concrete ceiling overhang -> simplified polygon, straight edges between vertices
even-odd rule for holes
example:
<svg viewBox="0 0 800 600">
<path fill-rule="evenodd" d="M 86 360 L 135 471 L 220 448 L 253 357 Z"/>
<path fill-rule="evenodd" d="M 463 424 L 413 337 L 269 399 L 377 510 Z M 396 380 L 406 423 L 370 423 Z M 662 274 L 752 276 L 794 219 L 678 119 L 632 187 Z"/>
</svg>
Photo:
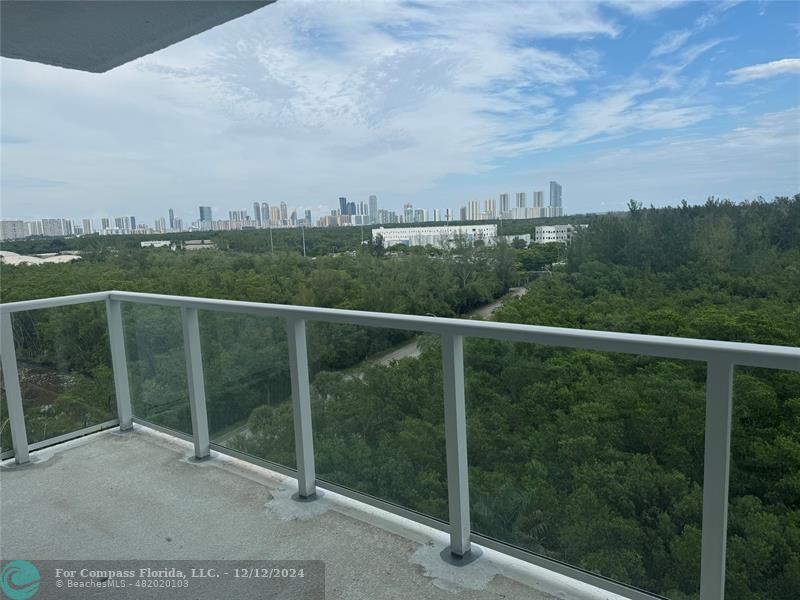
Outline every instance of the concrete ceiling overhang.
<svg viewBox="0 0 800 600">
<path fill-rule="evenodd" d="M 157 1 L 153 0 L 73 1 L 3 0 L 0 4 L 0 53 L 4 57 L 15 58 L 96 73 L 104 72 L 147 54 L 154 52 L 269 4 L 276 0 L 179 0 Z"/>
</svg>

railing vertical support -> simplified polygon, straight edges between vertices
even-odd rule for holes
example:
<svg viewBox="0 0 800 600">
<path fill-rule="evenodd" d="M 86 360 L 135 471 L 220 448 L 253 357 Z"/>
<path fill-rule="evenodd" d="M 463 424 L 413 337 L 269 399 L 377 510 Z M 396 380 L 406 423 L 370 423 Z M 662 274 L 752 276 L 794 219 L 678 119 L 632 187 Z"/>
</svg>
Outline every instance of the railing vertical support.
<svg viewBox="0 0 800 600">
<path fill-rule="evenodd" d="M 119 427 L 120 431 L 132 430 L 132 411 L 123 328 L 121 305 L 119 301 L 107 299 L 106 304 L 108 331 L 112 363 Z"/>
<path fill-rule="evenodd" d="M 707 372 L 703 498 L 700 595 L 701 600 L 723 600 L 725 588 L 727 528 L 732 407 L 733 365 L 728 361 L 713 359 L 708 362 Z"/>
<path fill-rule="evenodd" d="M 0 316 L 0 359 L 2 367 L 12 444 L 16 464 L 24 464 L 30 462 L 29 451 L 19 378 L 10 312 L 3 312 Z"/>
<path fill-rule="evenodd" d="M 204 459 L 210 457 L 210 446 L 202 359 L 198 312 L 196 308 L 181 308 L 182 315 L 184 347 L 186 362 L 187 377 L 195 455 L 196 459 Z"/>
<path fill-rule="evenodd" d="M 287 318 L 287 327 L 293 408 L 294 428 L 298 486 L 298 493 L 301 499 L 310 499 L 316 497 L 316 482 L 309 377 L 305 321 L 301 319 Z"/>
<path fill-rule="evenodd" d="M 463 337 L 459 335 L 441 334 L 442 353 L 445 431 L 450 533 L 451 544 L 449 550 L 452 555 L 463 557 L 471 551 L 470 535 L 470 520 L 466 425 L 465 393 L 463 351 Z"/>
</svg>

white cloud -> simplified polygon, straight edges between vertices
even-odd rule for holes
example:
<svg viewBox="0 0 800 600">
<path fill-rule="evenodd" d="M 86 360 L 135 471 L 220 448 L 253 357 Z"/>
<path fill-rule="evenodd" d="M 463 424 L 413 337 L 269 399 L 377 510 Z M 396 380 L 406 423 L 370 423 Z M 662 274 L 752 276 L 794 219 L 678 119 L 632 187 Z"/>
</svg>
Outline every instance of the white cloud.
<svg viewBox="0 0 800 600">
<path fill-rule="evenodd" d="M 800 58 L 788 58 L 765 63 L 740 68 L 727 72 L 731 76 L 728 83 L 738 84 L 785 74 L 800 74 Z"/>
<path fill-rule="evenodd" d="M 680 48 L 687 42 L 691 35 L 691 32 L 687 30 L 677 30 L 669 32 L 660 38 L 650 55 L 652 57 L 656 57 L 673 53 Z"/>
<path fill-rule="evenodd" d="M 606 3 L 617 8 L 639 17 L 649 16 L 665 9 L 670 9 L 685 4 L 686 0 L 607 0 Z"/>
<path fill-rule="evenodd" d="M 544 181 L 553 177 L 565 184 L 564 192 L 571 211 L 623 210 L 631 196 L 647 205 L 677 204 L 684 198 L 691 202 L 701 202 L 711 195 L 740 200 L 800 193 L 800 107 L 786 110 L 763 115 L 755 119 L 743 119 L 735 129 L 708 136 L 686 135 L 663 138 L 627 147 L 594 151 L 575 160 L 544 170 L 535 170 L 522 174 L 521 181 Z M 605 200 L 609 206 L 602 206 L 600 199 Z"/>
</svg>

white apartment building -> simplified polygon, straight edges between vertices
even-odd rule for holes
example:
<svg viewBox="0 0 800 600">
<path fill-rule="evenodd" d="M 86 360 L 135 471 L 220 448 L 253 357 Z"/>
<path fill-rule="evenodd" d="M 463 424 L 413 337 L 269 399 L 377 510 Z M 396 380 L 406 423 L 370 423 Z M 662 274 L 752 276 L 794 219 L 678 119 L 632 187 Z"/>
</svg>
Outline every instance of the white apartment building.
<svg viewBox="0 0 800 600">
<path fill-rule="evenodd" d="M 27 235 L 26 234 L 24 223 L 22 220 L 2 220 L 0 223 L 0 239 L 5 240 L 11 240 L 23 238 Z"/>
<path fill-rule="evenodd" d="M 383 240 L 384 247 L 389 247 L 398 244 L 403 244 L 409 246 L 424 246 L 429 245 L 444 248 L 451 246 L 458 237 L 463 238 L 466 242 L 471 244 L 477 241 L 482 241 L 488 245 L 495 245 L 497 240 L 497 224 L 477 224 L 456 226 L 440 225 L 433 225 L 421 227 L 383 228 L 372 229 L 372 238 L 373 242 L 379 234 Z"/>
<path fill-rule="evenodd" d="M 569 244 L 580 229 L 588 227 L 586 224 L 575 226 L 568 224 L 556 225 L 539 226 L 535 228 L 535 237 L 534 242 L 538 244 L 553 243 L 559 242 L 560 243 Z"/>
</svg>

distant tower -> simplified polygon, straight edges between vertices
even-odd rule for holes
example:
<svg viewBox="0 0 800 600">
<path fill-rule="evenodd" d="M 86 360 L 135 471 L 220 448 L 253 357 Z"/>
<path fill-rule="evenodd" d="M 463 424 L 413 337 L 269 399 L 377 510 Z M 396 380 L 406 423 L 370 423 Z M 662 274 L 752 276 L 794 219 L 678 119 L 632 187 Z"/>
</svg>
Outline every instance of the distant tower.
<svg viewBox="0 0 800 600">
<path fill-rule="evenodd" d="M 345 197 L 339 197 L 340 215 L 346 215 L 347 213 L 347 198 Z"/>
<path fill-rule="evenodd" d="M 563 212 L 562 205 L 562 186 L 555 181 L 551 181 L 550 184 L 550 201 L 549 199 L 550 216 L 562 216 Z"/>
<path fill-rule="evenodd" d="M 262 225 L 262 217 L 259 202 L 254 202 L 253 205 L 254 215 L 254 219 L 256 223 L 256 226 L 260 228 Z"/>
<path fill-rule="evenodd" d="M 485 200 L 485 210 L 486 218 L 492 219 L 496 218 L 497 209 L 496 208 L 497 204 L 495 198 L 490 198 Z"/>
<path fill-rule="evenodd" d="M 516 208 L 527 208 L 527 195 L 525 192 L 516 193 Z"/>
<path fill-rule="evenodd" d="M 378 222 L 378 203 L 376 195 L 369 195 L 369 210 L 370 222 L 374 224 Z"/>
<path fill-rule="evenodd" d="M 283 221 L 285 225 L 287 221 L 288 223 L 288 208 L 286 203 L 281 201 L 280 206 L 280 215 L 281 221 Z"/>
<path fill-rule="evenodd" d="M 171 207 L 168 212 L 169 212 L 169 226 L 171 230 L 175 230 L 175 224 L 174 211 Z"/>
<path fill-rule="evenodd" d="M 205 206 L 199 206 L 200 221 L 208 222 L 212 221 L 212 214 L 211 207 Z"/>
<path fill-rule="evenodd" d="M 479 201 L 475 200 L 469 200 L 467 206 L 467 212 L 466 219 L 470 221 L 475 221 L 480 219 L 480 206 Z"/>
<path fill-rule="evenodd" d="M 261 210 L 262 226 L 265 227 L 269 225 L 270 221 L 270 208 L 267 202 L 262 202 L 261 206 Z"/>
<path fill-rule="evenodd" d="M 499 196 L 500 211 L 501 215 L 508 212 L 510 209 L 510 193 L 500 193 Z"/>
</svg>

